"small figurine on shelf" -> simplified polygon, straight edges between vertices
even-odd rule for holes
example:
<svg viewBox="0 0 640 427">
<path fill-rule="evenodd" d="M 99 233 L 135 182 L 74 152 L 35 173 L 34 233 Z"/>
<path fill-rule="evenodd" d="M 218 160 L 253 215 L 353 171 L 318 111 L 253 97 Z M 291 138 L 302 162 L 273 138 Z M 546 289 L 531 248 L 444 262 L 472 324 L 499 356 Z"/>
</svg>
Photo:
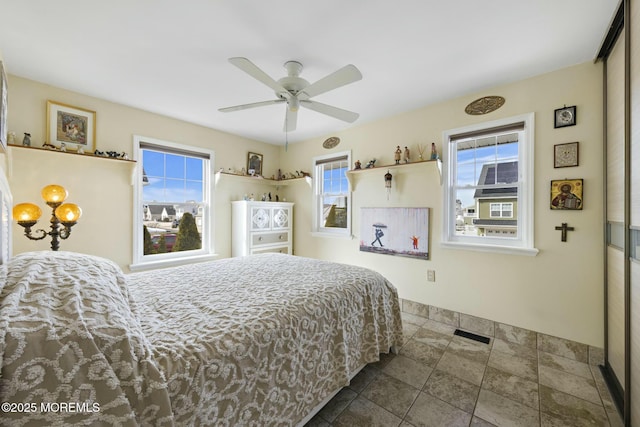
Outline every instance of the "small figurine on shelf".
<svg viewBox="0 0 640 427">
<path fill-rule="evenodd" d="M 76 152 L 78 153 L 76 154 L 84 154 L 85 152 L 83 147 L 81 146 L 79 146 Z"/>
<path fill-rule="evenodd" d="M 396 148 L 394 159 L 395 157 L 395 164 L 399 164 L 401 159 L 402 152 L 399 145 L 398 147 L 397 145 L 397 150 Z"/>
<path fill-rule="evenodd" d="M 22 143 L 23 146 L 31 146 L 31 142 L 30 137 L 31 137 L 30 133 L 26 133 L 25 131 L 24 136 Z"/>
<path fill-rule="evenodd" d="M 354 170 L 358 170 L 362 168 L 361 162 L 358 160 L 357 159 L 354 165 Z"/>
<path fill-rule="evenodd" d="M 410 151 L 406 145 L 404 148 L 404 161 L 405 163 L 409 163 L 410 161 Z"/>
<path fill-rule="evenodd" d="M 46 149 L 54 150 L 58 149 L 55 146 L 55 145 L 46 142 L 44 143 L 43 143 L 42 147 Z"/>
<path fill-rule="evenodd" d="M 261 201 L 265 201 L 267 200 L 267 196 L 266 193 L 263 193 L 261 200 Z"/>
<path fill-rule="evenodd" d="M 436 160 L 439 158 L 438 155 L 436 148 L 435 143 L 432 143 L 431 150 L 431 160 Z"/>
<path fill-rule="evenodd" d="M 13 145 L 11 144 L 15 144 L 15 140 L 16 136 L 15 132 L 11 131 L 12 132 L 8 132 L 7 139 L 7 143 Z"/>
<path fill-rule="evenodd" d="M 61 142 L 60 149 L 61 152 L 65 152 L 67 151 L 66 146 L 67 145 L 63 142 Z"/>
<path fill-rule="evenodd" d="M 282 174 L 281 169 L 278 169 L 278 171 L 277 180 L 281 180 L 283 179 L 283 175 Z"/>
<path fill-rule="evenodd" d="M 424 152 L 426 148 L 424 145 L 420 144 L 418 144 L 419 158 L 420 161 L 423 161 L 424 159 Z"/>
<path fill-rule="evenodd" d="M 374 168 L 375 166 L 376 159 L 373 159 L 369 161 L 365 168 Z"/>
<path fill-rule="evenodd" d="M 129 160 L 129 157 L 127 153 L 125 152 L 123 152 L 119 154 L 119 158 L 123 159 L 124 160 Z"/>
<path fill-rule="evenodd" d="M 272 196 L 270 191 L 268 194 L 268 201 L 272 201 Z"/>
</svg>

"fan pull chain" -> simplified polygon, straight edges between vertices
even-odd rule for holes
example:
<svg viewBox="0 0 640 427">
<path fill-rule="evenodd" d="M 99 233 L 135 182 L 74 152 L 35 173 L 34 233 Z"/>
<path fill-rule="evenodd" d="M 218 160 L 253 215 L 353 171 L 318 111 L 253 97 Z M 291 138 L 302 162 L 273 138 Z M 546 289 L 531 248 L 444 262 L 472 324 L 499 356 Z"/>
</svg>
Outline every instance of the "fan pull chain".
<svg viewBox="0 0 640 427">
<path fill-rule="evenodd" d="M 285 152 L 287 152 L 288 148 L 288 115 L 286 109 L 285 111 Z"/>
</svg>

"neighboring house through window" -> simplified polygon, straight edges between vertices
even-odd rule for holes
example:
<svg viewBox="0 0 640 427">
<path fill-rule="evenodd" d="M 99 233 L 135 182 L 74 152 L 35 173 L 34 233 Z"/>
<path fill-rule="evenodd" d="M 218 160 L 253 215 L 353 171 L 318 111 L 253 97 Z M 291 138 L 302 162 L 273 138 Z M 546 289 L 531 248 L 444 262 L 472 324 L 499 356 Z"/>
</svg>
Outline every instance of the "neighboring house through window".
<svg viewBox="0 0 640 427">
<path fill-rule="evenodd" d="M 533 141 L 534 118 L 533 113 L 521 116 L 499 120 L 444 132 L 443 144 L 445 148 L 444 181 L 446 185 L 444 192 L 443 232 L 442 241 L 443 246 L 479 250 L 535 255 L 537 251 L 533 245 Z"/>
<path fill-rule="evenodd" d="M 211 176 L 213 157 L 213 151 L 155 139 L 136 136 L 134 140 L 135 158 L 139 164 L 135 184 L 134 223 L 134 262 L 131 269 L 142 268 L 146 265 L 151 266 L 184 262 L 195 257 L 206 257 L 212 255 L 211 229 L 212 195 Z"/>
<path fill-rule="evenodd" d="M 351 236 L 351 194 L 346 173 L 349 169 L 350 161 L 350 152 L 344 152 L 317 157 L 313 159 L 315 172 L 314 207 L 313 219 L 314 223 L 313 231 L 327 235 L 346 236 Z"/>
</svg>

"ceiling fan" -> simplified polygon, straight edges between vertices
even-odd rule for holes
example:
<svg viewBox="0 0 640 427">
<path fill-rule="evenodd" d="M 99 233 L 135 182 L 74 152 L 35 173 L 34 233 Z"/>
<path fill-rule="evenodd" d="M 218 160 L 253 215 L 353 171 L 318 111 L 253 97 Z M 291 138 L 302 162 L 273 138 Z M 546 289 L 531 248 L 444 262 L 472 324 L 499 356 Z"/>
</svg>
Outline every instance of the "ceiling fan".
<svg viewBox="0 0 640 427">
<path fill-rule="evenodd" d="M 222 112 L 229 112 L 264 106 L 281 103 L 286 103 L 287 107 L 284 126 L 284 131 L 289 132 L 296 129 L 298 111 L 300 106 L 350 123 L 354 122 L 360 114 L 315 101 L 310 98 L 362 79 L 362 73 L 353 65 L 349 64 L 311 84 L 299 76 L 304 66 L 298 61 L 288 61 L 284 65 L 288 75 L 276 81 L 246 58 L 242 57 L 229 58 L 229 62 L 275 91 L 276 99 L 218 109 Z"/>
</svg>

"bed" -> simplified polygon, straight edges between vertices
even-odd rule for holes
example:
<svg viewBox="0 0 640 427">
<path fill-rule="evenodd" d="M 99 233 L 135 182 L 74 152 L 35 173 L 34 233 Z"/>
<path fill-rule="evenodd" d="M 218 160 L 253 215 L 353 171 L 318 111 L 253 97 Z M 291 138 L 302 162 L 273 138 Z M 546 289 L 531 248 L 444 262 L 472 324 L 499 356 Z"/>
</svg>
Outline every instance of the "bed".
<svg viewBox="0 0 640 427">
<path fill-rule="evenodd" d="M 397 291 L 383 276 L 365 268 L 288 255 L 266 254 L 228 259 L 125 275 L 115 263 L 99 257 L 69 252 L 32 252 L 15 255 L 0 270 L 3 287 L 0 293 L 0 401 L 11 404 L 0 419 L 4 425 L 141 425 L 290 426 L 301 425 L 364 366 L 402 344 L 402 329 Z"/>
</svg>

